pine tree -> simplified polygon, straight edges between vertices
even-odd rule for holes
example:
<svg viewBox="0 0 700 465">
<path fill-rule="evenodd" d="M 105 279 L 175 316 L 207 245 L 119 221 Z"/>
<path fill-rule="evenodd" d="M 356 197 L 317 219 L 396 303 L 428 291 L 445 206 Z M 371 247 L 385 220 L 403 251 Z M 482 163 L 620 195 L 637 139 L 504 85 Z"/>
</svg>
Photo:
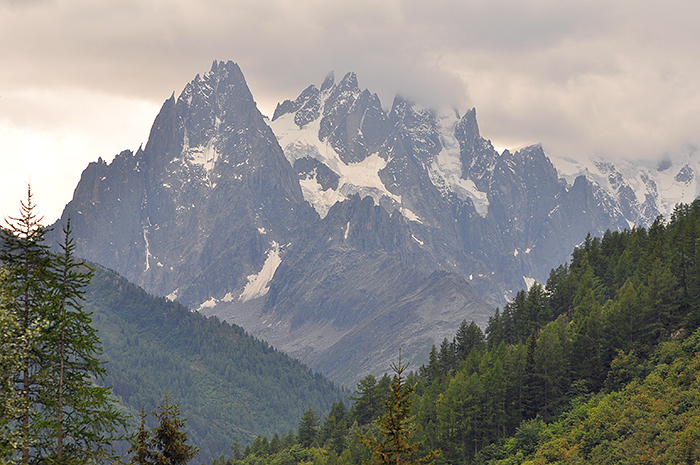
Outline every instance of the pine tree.
<svg viewBox="0 0 700 465">
<path fill-rule="evenodd" d="M 21 352 L 21 368 L 18 372 L 15 385 L 22 398 L 22 409 L 17 421 L 18 433 L 21 437 L 21 462 L 27 465 L 37 435 L 35 423 L 30 421 L 37 399 L 46 383 L 42 378 L 43 372 L 41 363 L 46 360 L 45 347 L 45 331 L 38 331 L 44 324 L 51 307 L 51 259 L 48 247 L 44 242 L 47 229 L 41 225 L 42 218 L 36 214 L 30 187 L 28 187 L 27 200 L 20 202 L 20 215 L 16 218 L 10 217 L 6 228 L 2 228 L 2 247 L 0 251 L 0 259 L 8 274 L 9 309 L 15 314 L 20 334 L 37 333 L 35 337 L 26 340 Z"/>
<path fill-rule="evenodd" d="M 312 446 L 318 433 L 318 427 L 320 423 L 320 420 L 316 412 L 310 407 L 303 415 L 301 420 L 300 420 L 297 437 L 297 441 L 302 447 L 307 448 Z"/>
<path fill-rule="evenodd" d="M 377 381 L 375 377 L 370 374 L 358 382 L 355 396 L 350 396 L 350 400 L 354 401 L 350 414 L 350 422 L 356 422 L 360 425 L 368 424 L 374 419 L 381 406 L 380 403 L 380 394 L 378 390 Z"/>
<path fill-rule="evenodd" d="M 239 440 L 237 439 L 231 444 L 230 448 L 232 452 L 232 458 L 235 460 L 243 460 L 243 453 L 241 449 Z M 279 439 L 276 432 L 271 444 L 272 447 L 276 447 L 278 451 L 284 448 L 284 441 Z M 277 444 L 273 446 L 272 444 Z M 277 441 L 274 440 L 277 439 Z"/>
<path fill-rule="evenodd" d="M 67 225 L 60 255 L 52 254 L 44 241 L 47 230 L 40 224 L 41 218 L 37 216 L 30 188 L 26 201 L 20 203 L 20 217 L 10 219 L 7 229 L 3 229 L 0 256 L 7 278 L 7 309 L 11 312 L 4 324 L 9 325 L 3 336 L 12 335 L 15 343 L 3 341 L 2 353 L 14 352 L 20 364 L 12 376 L 12 385 L 21 398 L 19 413 L 5 424 L 8 435 L 18 437 L 21 462 L 84 463 L 114 458 L 112 442 L 122 436 L 117 432 L 125 426 L 125 418 L 116 411 L 109 388 L 95 386 L 95 382 L 104 377 L 105 371 L 99 357 L 101 350 L 97 334 L 91 326 L 91 316 L 82 310 L 83 291 L 90 281 L 89 269 L 74 257 L 74 244 Z"/>
<path fill-rule="evenodd" d="M 21 346 L 16 345 L 14 335 L 18 332 L 19 328 L 15 315 L 8 310 L 4 300 L 5 289 L 0 287 L 0 292 L 2 292 L 0 304 L 0 463 L 3 463 L 11 457 L 17 449 L 19 436 L 13 425 L 13 421 L 21 412 L 20 398 L 15 390 L 14 374 L 21 369 Z"/>
<path fill-rule="evenodd" d="M 140 426 L 138 432 L 132 439 L 132 445 L 126 452 L 134 455 L 129 460 L 129 464 L 140 465 L 185 465 L 195 457 L 200 451 L 197 447 L 187 444 L 187 433 L 183 431 L 186 421 L 181 418 L 178 406 L 169 402 L 169 396 L 165 394 L 163 403 L 158 406 L 155 411 L 146 413 L 143 408 L 140 414 Z M 146 418 L 151 414 L 157 417 L 159 425 L 150 430 L 146 429 Z M 235 445 L 240 455 L 236 441 Z"/>
<path fill-rule="evenodd" d="M 348 429 L 347 420 L 348 413 L 345 404 L 341 401 L 334 402 L 329 413 L 326 418 L 319 432 L 318 437 L 319 442 L 322 446 L 327 445 L 339 455 L 345 448 L 345 437 Z"/>
<path fill-rule="evenodd" d="M 57 463 L 87 463 L 97 459 L 115 458 L 112 442 L 122 438 L 121 432 L 126 426 L 125 418 L 116 409 L 110 388 L 95 385 L 95 381 L 105 378 L 106 371 L 100 358 L 101 352 L 100 342 L 95 329 L 91 325 L 91 316 L 82 309 L 84 290 L 91 280 L 92 270 L 74 256 L 75 245 L 69 220 L 63 230 L 64 241 L 60 246 L 60 253 L 53 258 L 53 304 L 46 332 L 46 360 L 43 364 L 43 378 L 46 383 L 37 399 L 43 419 L 39 424 L 42 428 L 37 447 L 41 455 Z"/>
<path fill-rule="evenodd" d="M 543 387 L 541 377 L 536 369 L 535 356 L 537 349 L 537 339 L 534 330 L 527 342 L 527 352 L 523 384 L 523 419 L 528 420 L 536 417 L 540 410 L 542 404 L 541 399 L 543 392 Z"/>
<path fill-rule="evenodd" d="M 418 464 L 426 462 L 432 463 L 439 455 L 439 451 L 432 451 L 424 457 L 417 457 L 418 449 L 422 446 L 423 442 L 414 442 L 411 437 L 415 430 L 411 413 L 412 399 L 411 397 L 415 387 L 406 383 L 404 375 L 408 365 L 401 362 L 401 354 L 400 351 L 398 363 L 392 363 L 391 367 L 395 374 L 390 386 L 390 398 L 384 402 L 385 412 L 376 422 L 380 435 L 379 439 L 367 436 L 362 436 L 363 442 L 372 449 L 373 464 L 384 464 L 403 465 Z"/>
<path fill-rule="evenodd" d="M 129 461 L 130 464 L 139 465 L 149 465 L 152 463 L 151 442 L 150 432 L 146 428 L 146 419 L 148 415 L 143 407 L 142 408 L 140 414 L 140 426 L 138 432 L 133 438 L 132 446 L 126 452 L 134 454 Z"/>
<path fill-rule="evenodd" d="M 440 346 L 439 355 L 439 367 L 441 376 L 445 376 L 450 373 L 454 371 L 455 367 L 455 355 L 454 344 L 449 342 L 447 338 L 443 338 L 443 340 Z"/>
<path fill-rule="evenodd" d="M 485 348 L 485 337 L 483 332 L 473 320 L 468 325 L 465 319 L 463 320 L 454 338 L 455 353 L 458 362 L 465 360 L 473 349 L 482 350 Z"/>
<path fill-rule="evenodd" d="M 269 449 L 271 454 L 275 454 L 281 450 L 280 438 L 279 437 L 278 433 L 275 433 L 270 441 Z M 231 448 L 233 452 L 233 457 L 235 460 L 236 456 L 236 452 L 234 448 L 234 446 L 231 447 Z M 239 456 L 240 454 L 240 446 L 238 446 L 239 450 Z"/>
<path fill-rule="evenodd" d="M 428 385 L 431 385 L 438 377 L 438 365 L 439 361 L 437 349 L 433 343 L 430 351 L 428 361 L 428 365 L 420 367 L 420 372 L 422 376 L 426 379 Z"/>
</svg>

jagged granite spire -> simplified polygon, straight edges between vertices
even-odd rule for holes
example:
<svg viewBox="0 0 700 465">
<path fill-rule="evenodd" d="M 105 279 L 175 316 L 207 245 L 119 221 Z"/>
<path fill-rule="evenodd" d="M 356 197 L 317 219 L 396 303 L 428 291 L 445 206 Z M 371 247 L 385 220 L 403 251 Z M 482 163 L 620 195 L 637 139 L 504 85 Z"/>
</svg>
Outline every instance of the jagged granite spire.
<svg viewBox="0 0 700 465">
<path fill-rule="evenodd" d="M 89 164 L 61 220 L 72 210 L 79 255 L 112 268 L 154 293 L 180 299 L 184 304 L 197 305 L 214 294 L 236 292 L 246 284 L 247 276 L 259 271 L 273 245 L 295 242 L 300 226 L 314 222 L 315 215 L 304 201 L 297 177 L 255 103 L 239 67 L 234 62 L 214 62 L 210 71 L 188 83 L 177 99 L 173 96 L 166 100 L 154 122 L 146 147 L 135 154 L 123 151 L 109 166 Z"/>
</svg>

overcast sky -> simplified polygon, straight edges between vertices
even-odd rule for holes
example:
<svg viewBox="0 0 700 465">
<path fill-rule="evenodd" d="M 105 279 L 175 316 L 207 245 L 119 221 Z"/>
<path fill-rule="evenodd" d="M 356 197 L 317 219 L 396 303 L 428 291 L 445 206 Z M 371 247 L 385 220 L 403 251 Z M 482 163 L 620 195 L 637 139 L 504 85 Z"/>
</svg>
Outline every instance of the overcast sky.
<svg viewBox="0 0 700 465">
<path fill-rule="evenodd" d="M 378 94 L 387 109 L 396 92 L 429 106 L 454 106 L 462 112 L 475 106 L 482 135 L 502 149 L 540 142 L 550 156 L 595 156 L 651 159 L 681 154 L 700 144 L 700 1 L 635 1 L 371 0 L 336 1 L 320 0 L 0 0 L 0 216 L 14 215 L 30 181 L 46 223 L 53 223 L 69 200 L 85 166 L 100 157 L 110 162 L 116 153 L 145 144 L 151 124 L 165 98 L 180 91 L 196 74 L 208 71 L 213 60 L 233 60 L 239 64 L 262 112 L 270 116 L 277 102 L 295 96 L 310 83 L 319 84 L 330 70 L 340 79 L 347 71 L 356 71 L 360 86 Z"/>
</svg>

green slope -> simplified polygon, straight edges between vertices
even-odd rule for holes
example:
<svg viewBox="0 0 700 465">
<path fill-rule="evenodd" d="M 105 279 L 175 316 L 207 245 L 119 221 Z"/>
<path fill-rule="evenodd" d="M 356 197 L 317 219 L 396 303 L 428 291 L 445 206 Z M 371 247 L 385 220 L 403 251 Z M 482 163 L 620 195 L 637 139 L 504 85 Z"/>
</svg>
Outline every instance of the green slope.
<svg viewBox="0 0 700 465">
<path fill-rule="evenodd" d="M 310 407 L 325 415 L 333 402 L 343 397 L 343 393 L 322 375 L 313 373 L 304 365 L 245 333 L 243 329 L 193 312 L 178 303 L 151 296 L 115 273 L 100 266 L 95 266 L 96 274 L 86 293 L 86 310 L 93 312 L 93 322 L 102 341 L 110 384 L 123 406 L 134 415 L 144 406 L 148 411 L 160 403 L 164 393 L 170 393 L 188 421 L 187 426 L 192 443 L 200 447 L 202 451 L 195 461 L 200 462 L 229 451 L 229 447 L 235 439 L 246 445 L 259 434 L 274 435 L 296 427 L 304 411 Z"/>
<path fill-rule="evenodd" d="M 520 463 L 531 457 L 535 463 L 621 463 L 616 459 L 601 461 L 603 456 L 627 457 L 628 463 L 651 463 L 650 457 L 663 457 L 658 463 L 693 463 L 700 454 L 694 419 L 697 398 L 697 341 L 700 333 L 700 200 L 690 205 L 678 205 L 669 220 L 658 219 L 648 230 L 637 228 L 620 232 L 608 232 L 601 238 L 589 238 L 573 252 L 571 263 L 553 270 L 545 288 L 537 284 L 519 295 L 490 319 L 486 332 L 489 338 L 463 358 L 447 342 L 431 355 L 431 363 L 422 369 L 417 427 L 429 446 L 442 448 L 444 463 Z"/>
<path fill-rule="evenodd" d="M 677 341 L 664 342 L 654 358 L 655 368 L 645 379 L 632 381 L 621 390 L 605 395 L 600 395 L 578 406 L 539 432 L 540 442 L 535 453 L 522 463 L 540 464 L 553 463 L 579 463 L 584 464 L 631 463 L 696 463 L 700 456 L 698 441 L 700 437 L 700 381 L 698 374 L 700 367 L 700 330 L 682 344 Z M 512 460 L 503 460 L 503 464 L 516 463 Z"/>
</svg>

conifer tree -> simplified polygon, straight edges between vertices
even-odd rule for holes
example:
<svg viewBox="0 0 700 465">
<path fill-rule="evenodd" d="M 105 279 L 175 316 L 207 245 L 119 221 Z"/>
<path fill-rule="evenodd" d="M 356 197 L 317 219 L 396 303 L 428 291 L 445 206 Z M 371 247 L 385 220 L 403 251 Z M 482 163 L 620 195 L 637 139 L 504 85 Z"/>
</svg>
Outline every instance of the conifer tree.
<svg viewBox="0 0 700 465">
<path fill-rule="evenodd" d="M 463 320 L 455 336 L 455 344 L 460 360 L 465 360 L 473 348 L 474 349 L 483 350 L 485 347 L 485 335 L 479 326 L 472 320 L 468 325 L 465 319 Z"/>
<path fill-rule="evenodd" d="M 358 382 L 355 396 L 350 396 L 350 400 L 354 401 L 350 414 L 351 423 L 356 421 L 359 425 L 369 424 L 374 419 L 376 414 L 380 408 L 380 394 L 376 378 L 370 374 Z"/>
<path fill-rule="evenodd" d="M 28 188 L 27 200 L 20 203 L 19 218 L 9 218 L 7 229 L 2 229 L 0 260 L 6 274 L 7 308 L 10 313 L 4 320 L 2 354 L 13 352 L 17 365 L 11 375 L 13 387 L 22 400 L 15 405 L 11 421 L 3 422 L 8 434 L 2 437 L 18 437 L 22 463 L 49 461 L 53 463 L 84 463 L 115 457 L 111 442 L 120 437 L 117 431 L 125 426 L 124 417 L 116 411 L 109 388 L 95 386 L 94 382 L 104 376 L 105 371 L 99 357 L 101 351 L 98 337 L 91 325 L 91 316 L 82 310 L 83 291 L 90 281 L 89 269 L 74 257 L 74 246 L 69 226 L 64 230 L 65 238 L 60 255 L 52 254 L 44 241 L 46 231 L 36 213 L 31 192 Z M 4 340 L 8 334 L 13 336 L 15 342 Z"/>
<path fill-rule="evenodd" d="M 168 395 L 164 395 L 164 400 L 152 414 L 158 419 L 158 425 L 149 431 L 145 426 L 145 420 L 148 414 L 141 412 L 141 425 L 131 447 L 127 452 L 134 454 L 129 463 L 139 465 L 186 465 L 200 452 L 198 447 L 187 444 L 187 434 L 184 430 L 186 420 L 181 418 L 179 408 L 176 404 L 171 404 Z"/>
<path fill-rule="evenodd" d="M 14 374 L 21 369 L 21 347 L 16 346 L 14 336 L 18 331 L 19 327 L 14 314 L 9 311 L 4 301 L 5 288 L 0 287 L 0 335 L 0 463 L 3 463 L 13 455 L 18 445 L 18 435 L 12 424 L 15 418 L 21 411 L 19 398 L 15 390 Z"/>
<path fill-rule="evenodd" d="M 92 270 L 74 256 L 75 245 L 69 220 L 63 230 L 64 240 L 60 247 L 60 253 L 53 257 L 52 299 L 53 303 L 51 313 L 47 315 L 46 346 L 46 360 L 42 363 L 45 383 L 37 399 L 42 418 L 38 424 L 41 428 L 36 446 L 42 457 L 48 457 L 56 463 L 87 463 L 99 458 L 114 458 L 113 442 L 121 438 L 120 432 L 125 428 L 125 418 L 116 409 L 110 388 L 95 385 L 95 381 L 103 379 L 107 372 L 100 358 L 101 348 L 97 332 L 91 325 L 91 315 L 83 311 L 84 290 L 92 278 Z"/>
<path fill-rule="evenodd" d="M 439 361 L 437 349 L 433 343 L 429 354 L 428 365 L 420 367 L 420 372 L 422 376 L 424 376 L 427 381 L 427 384 L 430 385 L 438 378 L 438 365 Z"/>
<path fill-rule="evenodd" d="M 384 402 L 385 412 L 376 422 L 380 435 L 379 439 L 367 436 L 362 437 L 363 441 L 372 451 L 372 464 L 380 464 L 407 465 L 418 464 L 427 462 L 431 463 L 440 455 L 439 451 L 435 450 L 422 457 L 418 457 L 418 449 L 422 446 L 423 442 L 413 442 L 412 437 L 415 430 L 411 413 L 412 400 L 411 396 L 416 386 L 407 384 L 404 375 L 408 365 L 401 362 L 401 355 L 400 350 L 398 363 L 392 363 L 391 367 L 395 374 L 390 386 L 390 398 Z"/>
<path fill-rule="evenodd" d="M 537 339 L 534 330 L 527 342 L 527 352 L 523 384 L 523 419 L 528 420 L 536 417 L 540 409 L 540 397 L 543 393 L 543 388 L 540 377 L 540 374 L 536 372 L 535 356 L 537 348 Z"/>
<path fill-rule="evenodd" d="M 8 306 L 15 316 L 20 334 L 36 333 L 36 337 L 25 340 L 25 344 L 21 350 L 21 368 L 17 373 L 16 386 L 22 398 L 21 412 L 17 419 L 18 433 L 21 438 L 21 462 L 26 465 L 30 459 L 30 451 L 35 442 L 36 434 L 35 423 L 30 421 L 35 403 L 46 381 L 42 379 L 41 363 L 46 359 L 44 351 L 45 336 L 44 331 L 38 332 L 51 309 L 51 260 L 49 250 L 45 242 L 46 228 L 41 225 L 42 218 L 36 214 L 30 187 L 28 187 L 27 200 L 20 202 L 20 215 L 16 218 L 12 217 L 7 220 L 7 228 L 2 228 L 1 235 L 0 261 L 8 274 L 8 283 L 7 288 L 9 296 Z"/>
<path fill-rule="evenodd" d="M 281 446 L 280 439 L 278 433 L 275 433 L 273 437 L 270 441 L 269 448 L 271 454 L 275 454 L 281 450 Z M 232 446 L 233 456 L 234 459 L 236 459 L 236 452 L 234 448 L 234 446 Z M 240 449 L 240 446 L 237 447 Z M 240 456 L 240 452 L 239 450 L 239 454 Z"/>
<path fill-rule="evenodd" d="M 307 448 L 312 446 L 318 433 L 318 427 L 320 423 L 320 420 L 316 412 L 310 407 L 303 415 L 301 420 L 300 420 L 297 437 L 297 441 L 302 447 Z"/>
<path fill-rule="evenodd" d="M 151 442 L 150 432 L 146 428 L 146 419 L 148 415 L 142 406 L 140 414 L 140 424 L 138 432 L 132 439 L 132 445 L 126 452 L 134 454 L 129 461 L 130 464 L 139 465 L 149 465 L 152 463 Z"/>
<path fill-rule="evenodd" d="M 235 460 L 242 460 L 243 456 L 242 449 L 241 451 L 240 443 L 237 438 L 230 447 L 232 454 L 232 458 Z M 277 444 L 273 447 L 277 447 L 277 451 L 284 447 L 284 442 L 278 438 L 277 432 L 274 437 L 271 444 Z M 285 437 L 283 434 L 283 439 Z M 277 439 L 277 441 L 274 440 Z"/>
<path fill-rule="evenodd" d="M 168 396 L 166 395 L 163 402 L 157 409 L 155 414 L 160 424 L 154 429 L 153 442 L 155 449 L 155 465 L 185 465 L 197 455 L 199 451 L 197 447 L 187 444 L 187 433 L 183 430 L 187 420 L 181 418 L 179 408 L 176 404 L 170 404 Z"/>
<path fill-rule="evenodd" d="M 23 398 L 16 389 L 16 374 L 22 370 L 25 347 L 30 346 L 38 331 L 34 330 L 29 332 L 22 331 L 16 315 L 10 307 L 8 275 L 4 269 L 0 269 L 0 463 L 5 463 L 10 460 L 19 449 L 21 444 L 21 432 L 16 426 L 17 420 L 21 418 L 23 411 Z"/>
<path fill-rule="evenodd" d="M 348 413 L 345 404 L 341 401 L 334 402 L 329 413 L 326 418 L 323 425 L 318 434 L 318 440 L 321 446 L 327 445 L 339 455 L 345 448 L 345 437 L 348 429 L 347 420 Z"/>
</svg>

